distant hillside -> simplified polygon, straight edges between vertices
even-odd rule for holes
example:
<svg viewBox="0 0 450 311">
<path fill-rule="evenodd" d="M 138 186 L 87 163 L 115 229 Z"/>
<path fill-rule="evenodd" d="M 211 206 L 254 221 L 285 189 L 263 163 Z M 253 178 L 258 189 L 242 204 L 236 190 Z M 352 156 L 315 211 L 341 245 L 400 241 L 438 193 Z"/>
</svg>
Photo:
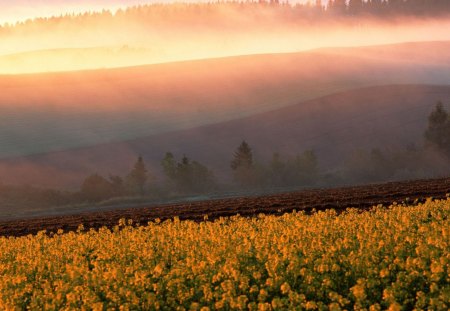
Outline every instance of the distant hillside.
<svg viewBox="0 0 450 311">
<path fill-rule="evenodd" d="M 0 76 L 0 158 L 37 154 L 127 140 L 236 119 L 291 105 L 338 92 L 370 86 L 393 84 L 450 84 L 450 42 L 427 42 L 369 47 L 325 49 L 302 53 L 244 56 L 107 70 L 84 71 L 63 73 L 8 76 Z"/>
<path fill-rule="evenodd" d="M 355 149 L 376 147 L 391 150 L 403 148 L 410 144 L 421 145 L 428 115 L 438 100 L 443 100 L 447 105 L 450 101 L 450 86 L 402 85 L 391 85 L 365 88 L 342 92 L 267 112 L 234 120 L 196 128 L 155 135 L 128 141 L 8 160 L 0 161 L 0 175 L 5 181 L 24 182 L 41 185 L 60 186 L 77 186 L 85 176 L 93 172 L 123 174 L 128 170 L 138 155 L 143 155 L 155 176 L 160 174 L 159 163 L 166 151 L 171 151 L 179 156 L 185 154 L 212 167 L 220 177 L 226 178 L 229 173 L 229 161 L 237 145 L 245 138 L 253 148 L 257 159 L 266 160 L 275 151 L 285 154 L 293 154 L 308 149 L 313 149 L 317 151 L 322 166 L 330 167 L 341 161 Z"/>
<path fill-rule="evenodd" d="M 61 48 L 37 50 L 10 54 L 0 55 L 0 74 L 5 73 L 11 74 L 48 72 L 78 70 L 86 70 L 94 68 L 110 68 L 113 63 L 115 68 L 162 62 L 162 59 L 157 57 L 161 52 L 155 49 L 131 48 L 125 44 L 119 47 L 102 47 L 80 48 Z"/>
</svg>

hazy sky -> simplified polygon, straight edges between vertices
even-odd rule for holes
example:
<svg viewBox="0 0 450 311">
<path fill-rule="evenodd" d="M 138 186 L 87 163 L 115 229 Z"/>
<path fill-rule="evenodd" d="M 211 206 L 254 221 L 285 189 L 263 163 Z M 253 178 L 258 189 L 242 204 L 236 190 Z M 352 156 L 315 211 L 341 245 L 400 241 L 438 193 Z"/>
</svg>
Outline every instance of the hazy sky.
<svg viewBox="0 0 450 311">
<path fill-rule="evenodd" d="M 113 9 L 140 4 L 180 2 L 210 2 L 215 0 L 0 0 L 0 24 L 9 23 L 36 17 L 43 17 L 55 15 L 59 15 L 64 13 L 81 12 L 90 10 Z M 304 2 L 308 0 L 288 0 L 291 2 Z"/>
</svg>

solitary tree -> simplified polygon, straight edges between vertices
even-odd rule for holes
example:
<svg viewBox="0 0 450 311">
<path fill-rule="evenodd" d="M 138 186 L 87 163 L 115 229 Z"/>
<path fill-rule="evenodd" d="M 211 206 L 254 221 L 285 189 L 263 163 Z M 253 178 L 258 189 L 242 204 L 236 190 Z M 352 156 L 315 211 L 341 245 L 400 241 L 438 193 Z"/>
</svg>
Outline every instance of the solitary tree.
<svg viewBox="0 0 450 311">
<path fill-rule="evenodd" d="M 234 154 L 233 160 L 231 162 L 231 168 L 236 171 L 237 170 L 241 168 L 250 168 L 253 164 L 253 155 L 252 151 L 250 147 L 246 141 L 243 141 Z"/>
<path fill-rule="evenodd" d="M 171 152 L 167 152 L 165 155 L 164 159 L 161 162 L 164 174 L 171 180 L 173 181 L 176 177 L 176 171 L 177 167 L 176 166 L 176 162 L 174 156 Z"/>
<path fill-rule="evenodd" d="M 254 168 L 253 158 L 253 154 L 251 149 L 247 142 L 243 141 L 237 149 L 235 153 L 231 162 L 230 166 L 233 171 L 234 175 L 234 179 L 243 186 L 251 186 L 255 184 L 256 180 L 256 176 Z"/>
<path fill-rule="evenodd" d="M 148 178 L 147 171 L 145 164 L 142 157 L 140 155 L 132 170 L 128 176 L 128 182 L 130 187 L 133 192 L 142 195 L 145 193 L 145 186 Z"/>
<path fill-rule="evenodd" d="M 425 138 L 428 143 L 436 147 L 442 151 L 446 154 L 450 156 L 450 117 L 448 113 L 443 106 L 442 102 L 438 102 L 433 112 L 429 115 L 428 120 L 428 127 L 425 133 Z"/>
</svg>

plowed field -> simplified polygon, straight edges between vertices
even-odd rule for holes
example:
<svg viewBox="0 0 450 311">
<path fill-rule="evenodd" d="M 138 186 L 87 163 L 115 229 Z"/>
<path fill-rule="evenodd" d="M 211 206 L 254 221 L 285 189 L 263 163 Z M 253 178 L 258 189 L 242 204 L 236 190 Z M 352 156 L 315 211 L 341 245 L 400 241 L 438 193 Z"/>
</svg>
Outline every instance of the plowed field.
<svg viewBox="0 0 450 311">
<path fill-rule="evenodd" d="M 240 214 L 241 216 L 250 217 L 261 213 L 268 214 L 281 214 L 295 210 L 309 212 L 316 210 L 334 209 L 338 211 L 342 211 L 349 207 L 365 210 L 375 205 L 389 205 L 395 202 L 406 202 L 410 204 L 423 201 L 429 198 L 442 199 L 447 197 L 450 192 L 450 178 L 439 179 L 399 182 L 342 188 L 309 190 L 264 196 L 232 198 L 204 201 L 172 204 L 135 208 L 119 209 L 107 211 L 82 213 L 75 215 L 18 220 L 0 222 L 0 236 L 21 236 L 29 234 L 34 234 L 42 230 L 55 233 L 59 228 L 65 231 L 74 231 L 82 223 L 86 230 L 92 228 L 96 229 L 104 226 L 111 227 L 116 226 L 121 218 L 131 219 L 137 224 L 145 224 L 150 221 L 157 219 L 165 220 L 177 217 L 181 220 L 203 221 L 207 215 L 208 220 Z"/>
</svg>

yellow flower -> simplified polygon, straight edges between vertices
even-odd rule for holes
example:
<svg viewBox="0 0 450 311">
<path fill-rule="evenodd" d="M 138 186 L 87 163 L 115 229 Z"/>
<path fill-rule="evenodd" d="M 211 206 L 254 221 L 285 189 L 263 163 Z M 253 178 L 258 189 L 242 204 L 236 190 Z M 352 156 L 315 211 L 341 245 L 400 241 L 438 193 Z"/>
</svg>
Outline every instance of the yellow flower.
<svg viewBox="0 0 450 311">
<path fill-rule="evenodd" d="M 288 294 L 291 290 L 291 288 L 289 284 L 285 282 L 285 283 L 282 284 L 280 288 L 280 289 L 283 295 L 284 294 Z"/>
</svg>

